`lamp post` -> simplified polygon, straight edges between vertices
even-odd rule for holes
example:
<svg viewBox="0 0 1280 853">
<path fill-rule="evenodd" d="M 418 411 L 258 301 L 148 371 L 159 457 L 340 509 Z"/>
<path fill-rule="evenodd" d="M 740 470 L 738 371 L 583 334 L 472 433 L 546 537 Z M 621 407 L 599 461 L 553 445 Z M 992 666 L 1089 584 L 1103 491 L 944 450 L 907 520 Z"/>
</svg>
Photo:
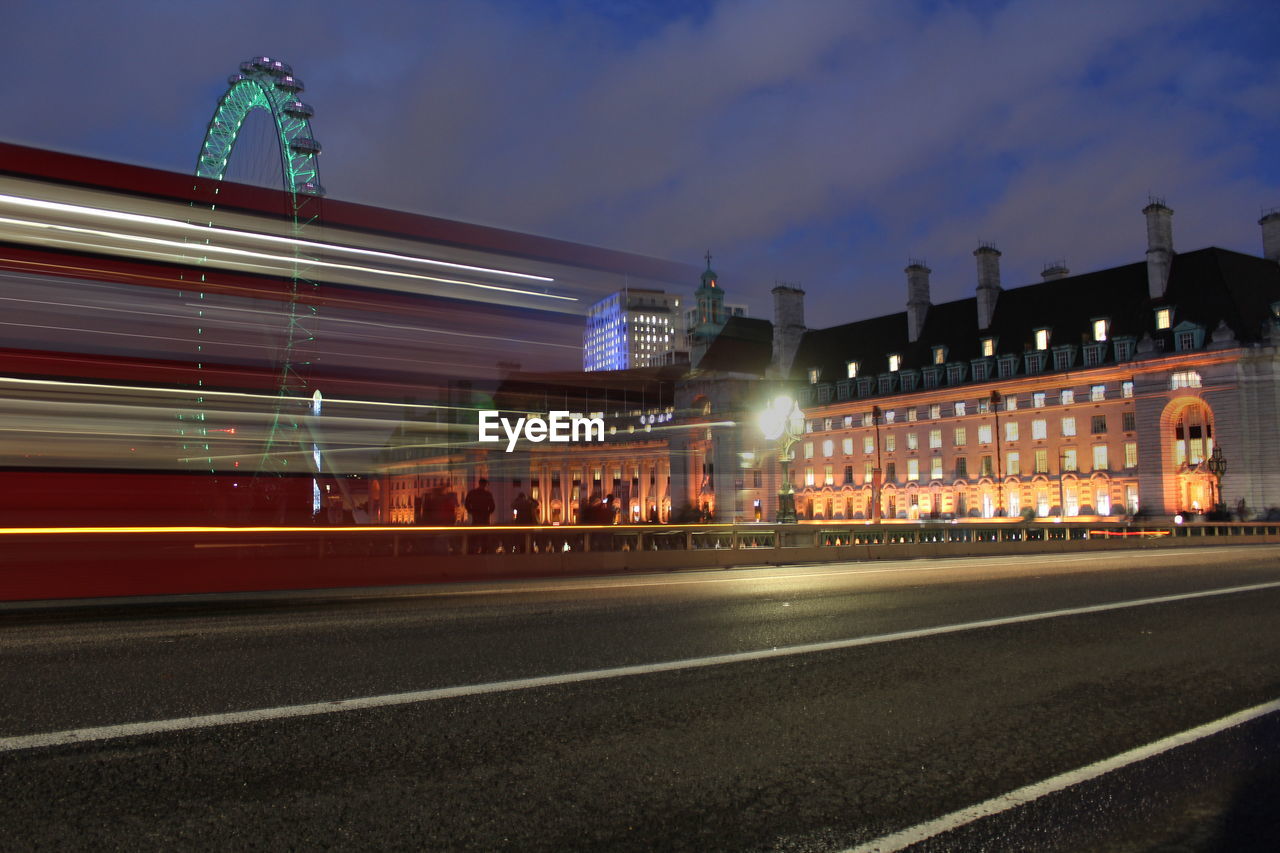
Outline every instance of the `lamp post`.
<svg viewBox="0 0 1280 853">
<path fill-rule="evenodd" d="M 1215 444 L 1214 448 L 1206 464 L 1206 468 L 1213 477 L 1215 482 L 1214 503 L 1214 512 L 1225 510 L 1225 505 L 1221 499 L 1221 480 L 1227 468 L 1227 464 L 1219 444 Z"/>
<path fill-rule="evenodd" d="M 878 406 L 873 406 L 872 413 L 873 424 L 875 432 L 876 465 L 872 473 L 872 489 L 873 493 L 872 518 L 873 523 L 878 523 L 882 520 L 881 497 L 882 482 L 881 447 L 879 425 L 882 412 Z"/>
<path fill-rule="evenodd" d="M 1064 479 L 1066 454 L 1060 447 L 1058 452 L 1059 470 L 1059 489 L 1060 493 L 1059 516 L 1060 521 L 1065 520 L 1066 515 L 1065 498 L 1065 486 Z"/>
<path fill-rule="evenodd" d="M 792 449 L 803 431 L 804 418 L 795 400 L 786 395 L 780 395 L 759 415 L 759 425 L 765 439 L 777 442 L 781 481 L 779 487 L 776 521 L 780 524 L 796 523 L 794 492 L 790 474 L 790 462 L 792 458 Z"/>
<path fill-rule="evenodd" d="M 997 491 L 997 504 L 996 517 L 1004 517 L 1003 484 L 1001 470 L 1001 439 L 999 427 L 999 406 L 1002 400 L 1001 394 L 994 389 L 990 395 L 990 405 L 995 417 L 995 434 L 993 438 L 993 446 L 995 455 Z"/>
</svg>

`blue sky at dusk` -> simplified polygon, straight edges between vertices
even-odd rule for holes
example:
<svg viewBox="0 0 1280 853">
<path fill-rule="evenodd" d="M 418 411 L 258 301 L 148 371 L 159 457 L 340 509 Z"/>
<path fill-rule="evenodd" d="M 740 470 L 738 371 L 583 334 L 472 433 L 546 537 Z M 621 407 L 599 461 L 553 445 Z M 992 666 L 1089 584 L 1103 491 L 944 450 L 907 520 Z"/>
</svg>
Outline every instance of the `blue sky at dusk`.
<svg viewBox="0 0 1280 853">
<path fill-rule="evenodd" d="M 240 61 L 260 52 L 291 62 L 317 112 L 313 127 L 324 147 L 321 175 L 329 195 L 697 263 L 709 247 L 731 300 L 746 299 L 756 316 L 769 316 L 768 291 L 775 280 L 800 283 L 809 293 L 808 322 L 817 327 L 903 308 L 907 258 L 925 258 L 932 268 L 935 302 L 971 294 L 976 280 L 971 253 L 981 239 L 998 243 L 1006 288 L 1036 281 L 1044 264 L 1063 258 L 1075 273 L 1143 259 L 1146 242 L 1141 210 L 1152 193 L 1173 207 L 1176 249 L 1214 245 L 1258 254 L 1260 208 L 1280 205 L 1280 4 L 1273 2 L 848 2 L 587 2 L 158 2 L 52 2 L 13 4 L 0 31 L 0 139 L 189 172 L 216 101 Z"/>
</svg>

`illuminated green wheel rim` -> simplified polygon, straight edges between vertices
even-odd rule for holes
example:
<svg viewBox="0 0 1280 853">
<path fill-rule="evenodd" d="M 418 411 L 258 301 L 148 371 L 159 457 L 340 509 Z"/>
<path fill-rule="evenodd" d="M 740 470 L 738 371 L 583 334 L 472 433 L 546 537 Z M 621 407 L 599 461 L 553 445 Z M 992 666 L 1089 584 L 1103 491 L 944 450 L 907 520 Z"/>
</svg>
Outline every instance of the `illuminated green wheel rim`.
<svg viewBox="0 0 1280 853">
<path fill-rule="evenodd" d="M 241 63 L 240 71 L 228 78 L 228 89 L 219 101 L 206 132 L 196 165 L 196 176 L 223 181 L 242 125 L 251 110 L 260 109 L 269 113 L 276 126 L 285 191 L 297 195 L 323 196 L 324 192 L 319 181 L 318 159 L 320 144 L 313 138 L 310 123 L 314 110 L 299 98 L 304 86 L 286 63 L 263 56 Z"/>
</svg>

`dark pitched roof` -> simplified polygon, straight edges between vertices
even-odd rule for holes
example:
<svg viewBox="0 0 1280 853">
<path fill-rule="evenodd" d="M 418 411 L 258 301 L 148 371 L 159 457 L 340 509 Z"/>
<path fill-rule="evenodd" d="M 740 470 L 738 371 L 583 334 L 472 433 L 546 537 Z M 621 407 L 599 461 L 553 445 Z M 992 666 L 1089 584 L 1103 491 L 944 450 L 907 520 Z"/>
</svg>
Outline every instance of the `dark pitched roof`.
<svg viewBox="0 0 1280 853">
<path fill-rule="evenodd" d="M 1188 320 L 1210 332 L 1224 319 L 1242 344 L 1257 341 L 1274 303 L 1280 299 L 1280 264 L 1215 247 L 1175 255 L 1164 300 L 1151 301 L 1148 292 L 1146 263 L 1142 262 L 1001 291 L 989 330 L 979 330 L 975 297 L 930 306 L 919 341 L 907 341 L 907 313 L 901 312 L 805 333 L 793 364 L 793 378 L 804 380 L 809 369 L 819 367 L 821 383 L 846 379 L 846 362 L 857 361 L 862 376 L 873 376 L 888 370 L 888 354 L 901 354 L 903 369 L 917 368 L 932 364 L 932 347 L 947 346 L 947 362 L 965 362 L 980 355 L 979 340 L 989 335 L 996 338 L 995 354 L 1020 354 L 1034 346 L 1034 331 L 1039 328 L 1050 328 L 1050 346 L 1091 341 L 1093 320 L 1108 318 L 1111 336 L 1170 335 L 1155 329 L 1155 308 L 1167 305 L 1174 308 L 1173 326 Z"/>
<path fill-rule="evenodd" d="M 769 366 L 772 356 L 772 323 L 767 320 L 734 315 L 728 319 L 723 328 L 708 347 L 706 352 L 695 367 L 699 369 L 752 374 L 763 376 Z"/>
</svg>

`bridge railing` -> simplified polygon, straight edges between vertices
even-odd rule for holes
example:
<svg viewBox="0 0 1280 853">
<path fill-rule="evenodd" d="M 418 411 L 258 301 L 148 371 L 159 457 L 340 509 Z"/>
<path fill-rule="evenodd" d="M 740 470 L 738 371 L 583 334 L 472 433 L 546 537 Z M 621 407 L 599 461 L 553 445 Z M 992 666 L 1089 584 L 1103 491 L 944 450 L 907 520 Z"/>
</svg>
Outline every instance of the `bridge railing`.
<svg viewBox="0 0 1280 853">
<path fill-rule="evenodd" d="M 974 556 L 1280 542 L 1280 522 L 1170 524 L 1073 522 L 1051 523 L 1004 520 L 881 525 L 832 523 L 526 527 L 148 528 L 0 529 L 0 601 L 232 591 L 379 586 L 498 578 L 543 577 L 907 558 Z"/>
</svg>

